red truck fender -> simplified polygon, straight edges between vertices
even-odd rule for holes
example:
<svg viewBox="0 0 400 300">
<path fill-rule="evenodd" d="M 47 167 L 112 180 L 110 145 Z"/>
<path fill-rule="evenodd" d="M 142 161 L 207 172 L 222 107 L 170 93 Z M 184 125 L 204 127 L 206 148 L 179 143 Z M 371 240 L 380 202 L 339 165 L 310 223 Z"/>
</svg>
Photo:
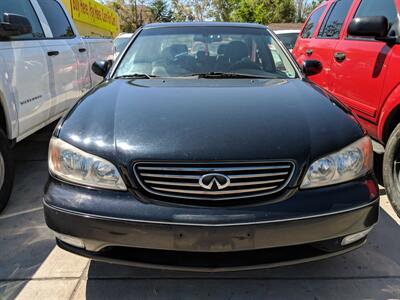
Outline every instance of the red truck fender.
<svg viewBox="0 0 400 300">
<path fill-rule="evenodd" d="M 378 128 L 377 132 L 379 141 L 385 144 L 387 141 L 392 131 L 397 125 L 400 121 L 400 84 L 398 84 L 392 91 L 389 95 L 385 100 L 382 106 L 378 115 Z"/>
</svg>

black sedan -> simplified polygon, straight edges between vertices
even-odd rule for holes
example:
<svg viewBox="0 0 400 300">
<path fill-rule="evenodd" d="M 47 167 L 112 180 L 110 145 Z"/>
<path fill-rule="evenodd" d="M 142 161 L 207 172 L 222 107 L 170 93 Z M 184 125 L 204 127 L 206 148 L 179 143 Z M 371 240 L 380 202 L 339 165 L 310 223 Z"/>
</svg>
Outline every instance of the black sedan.
<svg viewBox="0 0 400 300">
<path fill-rule="evenodd" d="M 217 271 L 272 267 L 326 258 L 353 250 L 365 243 L 367 235 L 378 220 L 379 194 L 372 170 L 372 143 L 350 112 L 334 98 L 308 81 L 304 74 L 318 72 L 318 64 L 309 60 L 300 70 L 288 52 L 272 33 L 264 26 L 252 24 L 204 23 L 157 24 L 148 25 L 139 30 L 115 63 L 105 61 L 94 63 L 93 70 L 106 79 L 81 99 L 59 123 L 50 142 L 49 155 L 50 177 L 45 191 L 44 204 L 46 222 L 55 233 L 58 245 L 68 251 L 102 261 L 160 268 Z"/>
</svg>

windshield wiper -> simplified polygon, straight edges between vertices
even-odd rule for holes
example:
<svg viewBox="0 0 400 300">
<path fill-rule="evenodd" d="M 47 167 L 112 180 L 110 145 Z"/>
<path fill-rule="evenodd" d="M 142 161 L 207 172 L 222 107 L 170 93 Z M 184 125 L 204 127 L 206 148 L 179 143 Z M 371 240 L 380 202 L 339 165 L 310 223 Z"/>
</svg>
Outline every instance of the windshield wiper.
<svg viewBox="0 0 400 300">
<path fill-rule="evenodd" d="M 207 72 L 203 73 L 194 73 L 187 76 L 196 76 L 199 78 L 245 78 L 266 79 L 272 79 L 279 78 L 276 76 L 267 76 L 252 74 L 237 73 L 231 72 Z"/>
<path fill-rule="evenodd" d="M 149 79 L 159 77 L 155 75 L 151 75 L 144 73 L 134 73 L 132 74 L 127 74 L 115 77 L 117 79 L 121 79 L 119 78 L 126 79 Z"/>
</svg>

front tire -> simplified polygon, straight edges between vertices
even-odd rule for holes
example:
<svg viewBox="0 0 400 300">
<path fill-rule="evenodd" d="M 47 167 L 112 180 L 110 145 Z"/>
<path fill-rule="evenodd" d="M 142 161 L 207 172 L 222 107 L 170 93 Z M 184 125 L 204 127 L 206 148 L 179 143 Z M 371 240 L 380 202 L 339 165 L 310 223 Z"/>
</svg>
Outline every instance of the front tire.
<svg viewBox="0 0 400 300">
<path fill-rule="evenodd" d="M 0 213 L 4 209 L 9 199 L 12 189 L 14 177 L 14 163 L 10 144 L 4 133 L 0 129 Z"/>
<path fill-rule="evenodd" d="M 400 217 L 400 123 L 394 130 L 390 136 L 388 142 L 386 146 L 383 163 L 383 179 L 387 195 L 397 215 Z"/>
</svg>

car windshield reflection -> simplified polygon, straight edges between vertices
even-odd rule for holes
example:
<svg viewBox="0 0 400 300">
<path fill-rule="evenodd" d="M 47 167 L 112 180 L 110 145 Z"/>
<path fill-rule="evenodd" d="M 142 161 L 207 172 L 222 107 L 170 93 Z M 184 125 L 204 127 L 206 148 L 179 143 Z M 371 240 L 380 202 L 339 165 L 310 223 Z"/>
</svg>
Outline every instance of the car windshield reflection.
<svg viewBox="0 0 400 300">
<path fill-rule="evenodd" d="M 194 74 L 240 74 L 248 77 L 273 78 L 296 78 L 296 72 L 291 62 L 279 45 L 266 30 L 252 28 L 234 29 L 227 27 L 188 27 L 182 28 L 151 28 L 143 30 L 127 52 L 116 70 L 115 77 L 126 77 L 132 74 L 147 74 L 151 77 L 177 77 L 190 76 Z M 239 78 L 242 76 L 230 76 L 230 78 Z"/>
</svg>

